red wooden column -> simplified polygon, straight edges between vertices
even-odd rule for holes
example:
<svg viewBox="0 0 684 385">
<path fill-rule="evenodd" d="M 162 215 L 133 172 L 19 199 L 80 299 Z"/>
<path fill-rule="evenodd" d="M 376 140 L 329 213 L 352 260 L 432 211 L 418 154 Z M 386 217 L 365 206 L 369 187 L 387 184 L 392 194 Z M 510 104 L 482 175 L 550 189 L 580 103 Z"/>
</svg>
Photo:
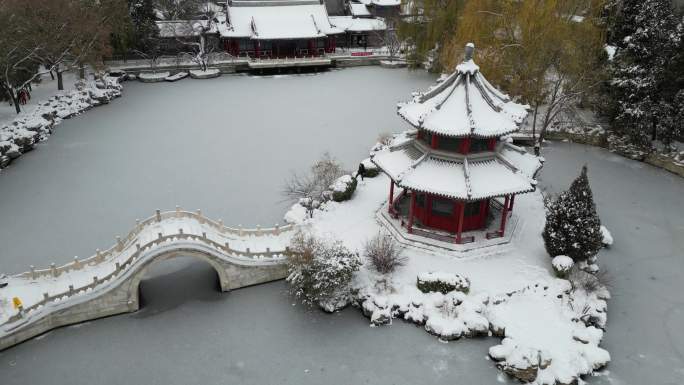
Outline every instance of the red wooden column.
<svg viewBox="0 0 684 385">
<path fill-rule="evenodd" d="M 464 214 L 465 202 L 461 201 L 456 203 L 458 206 L 458 218 L 456 242 L 460 244 L 462 241 L 462 231 L 464 218 Z"/>
<path fill-rule="evenodd" d="M 431 137 L 431 148 L 436 149 L 438 145 L 438 137 L 437 135 L 433 133 Z"/>
<path fill-rule="evenodd" d="M 411 198 L 409 210 L 409 219 L 407 227 L 408 232 L 412 234 L 412 228 L 414 219 L 415 207 L 416 197 L 416 193 L 415 191 L 411 191 Z"/>
<path fill-rule="evenodd" d="M 515 195 L 511 195 L 509 206 L 509 211 L 512 211 L 514 203 L 515 197 Z"/>
<path fill-rule="evenodd" d="M 394 186 L 394 181 L 392 180 L 390 180 L 390 186 L 389 199 L 388 212 L 391 214 L 393 211 L 393 204 Z"/>
<path fill-rule="evenodd" d="M 500 235 L 503 236 L 505 231 L 506 222 L 507 220 L 510 202 L 510 196 L 508 195 L 506 196 L 505 197 L 505 202 L 503 207 L 502 214 L 500 230 Z"/>
</svg>

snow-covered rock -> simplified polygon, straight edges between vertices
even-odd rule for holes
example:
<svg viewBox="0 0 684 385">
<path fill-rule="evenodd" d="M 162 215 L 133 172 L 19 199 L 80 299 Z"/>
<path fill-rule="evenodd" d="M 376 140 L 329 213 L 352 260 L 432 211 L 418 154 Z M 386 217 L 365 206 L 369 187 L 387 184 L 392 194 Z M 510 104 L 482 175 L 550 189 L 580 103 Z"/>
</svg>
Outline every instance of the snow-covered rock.
<svg viewBox="0 0 684 385">
<path fill-rule="evenodd" d="M 601 225 L 600 229 L 603 237 L 602 242 L 604 246 L 609 247 L 613 245 L 614 240 L 611 233 L 609 231 L 605 226 Z"/>
<path fill-rule="evenodd" d="M 56 125 L 63 120 L 83 112 L 93 107 L 108 103 L 112 99 L 121 96 L 121 86 L 116 78 L 106 77 L 100 81 L 81 82 L 77 84 L 75 89 L 57 94 L 45 101 L 41 102 L 31 111 L 22 113 L 9 124 L 0 128 L 0 168 L 6 167 L 10 161 L 33 149 L 35 143 L 47 139 Z"/>
<path fill-rule="evenodd" d="M 574 265 L 574 261 L 568 256 L 563 255 L 559 255 L 552 259 L 552 265 L 554 270 L 556 274 L 559 278 L 566 278 L 570 271 Z"/>
</svg>

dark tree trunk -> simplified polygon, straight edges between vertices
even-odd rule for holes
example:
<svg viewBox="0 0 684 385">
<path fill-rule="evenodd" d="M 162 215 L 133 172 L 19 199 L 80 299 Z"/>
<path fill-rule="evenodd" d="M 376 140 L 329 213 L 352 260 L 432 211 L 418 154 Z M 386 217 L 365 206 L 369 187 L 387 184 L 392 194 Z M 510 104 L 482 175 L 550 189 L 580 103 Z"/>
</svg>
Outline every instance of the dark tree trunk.
<svg viewBox="0 0 684 385">
<path fill-rule="evenodd" d="M 64 89 L 63 82 L 63 78 L 62 71 L 58 70 L 55 72 L 57 72 L 58 90 L 62 90 Z"/>
<path fill-rule="evenodd" d="M 56 79 L 55 78 L 53 71 L 52 70 L 50 71 L 49 72 L 52 80 Z"/>
<path fill-rule="evenodd" d="M 79 64 L 79 77 L 81 80 L 85 80 L 85 66 L 83 64 Z"/>
<path fill-rule="evenodd" d="M 532 130 L 532 137 L 533 141 L 535 140 L 536 132 L 536 126 L 538 111 L 538 105 L 535 105 L 534 112 Z"/>
<path fill-rule="evenodd" d="M 21 113 L 21 109 L 18 95 L 14 90 L 11 89 L 7 91 L 11 99 L 13 104 L 14 104 L 15 110 L 17 114 Z"/>
</svg>

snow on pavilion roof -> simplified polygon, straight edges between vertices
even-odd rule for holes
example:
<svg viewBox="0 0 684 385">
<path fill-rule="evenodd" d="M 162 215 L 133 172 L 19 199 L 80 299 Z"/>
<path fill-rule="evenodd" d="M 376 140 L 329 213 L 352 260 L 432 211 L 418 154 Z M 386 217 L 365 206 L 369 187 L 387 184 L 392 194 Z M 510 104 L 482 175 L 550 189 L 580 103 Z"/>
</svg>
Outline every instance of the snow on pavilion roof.
<svg viewBox="0 0 684 385">
<path fill-rule="evenodd" d="M 358 18 L 350 16 L 330 16 L 329 18 L 331 23 L 335 26 L 347 32 L 355 32 L 378 31 L 386 30 L 387 26 L 383 18 Z"/>
<path fill-rule="evenodd" d="M 541 160 L 518 147 L 506 143 L 500 145 L 500 151 L 490 158 L 469 159 L 465 157 L 458 159 L 448 159 L 434 155 L 430 152 L 424 153 L 412 140 L 375 152 L 372 156 L 372 162 L 380 168 L 400 187 L 459 200 L 479 200 L 494 197 L 534 191 L 536 184 L 535 176 L 542 164 Z"/>
<path fill-rule="evenodd" d="M 401 4 L 401 0 L 358 0 L 363 4 L 369 6 L 390 7 L 396 6 L 400 6 Z"/>
<path fill-rule="evenodd" d="M 458 137 L 474 136 L 483 138 L 496 137 L 516 131 L 527 115 L 528 106 L 515 103 L 507 96 L 491 85 L 479 71 L 479 67 L 470 59 L 458 65 L 455 72 L 426 92 L 416 95 L 412 101 L 398 104 L 398 114 L 415 127 L 434 133 L 447 136 Z"/>
<path fill-rule="evenodd" d="M 357 16 L 355 17 L 364 16 L 371 16 L 371 14 L 366 5 L 361 3 L 350 2 L 349 5 L 350 11 L 352 16 Z"/>
<path fill-rule="evenodd" d="M 327 11 L 324 4 L 318 1 L 300 0 L 269 0 L 265 1 L 230 1 L 227 6 L 228 26 L 220 31 L 222 37 L 240 37 L 260 40 L 291 39 L 306 39 L 326 37 L 327 35 L 343 33 L 344 31 L 332 25 L 329 20 Z"/>
</svg>

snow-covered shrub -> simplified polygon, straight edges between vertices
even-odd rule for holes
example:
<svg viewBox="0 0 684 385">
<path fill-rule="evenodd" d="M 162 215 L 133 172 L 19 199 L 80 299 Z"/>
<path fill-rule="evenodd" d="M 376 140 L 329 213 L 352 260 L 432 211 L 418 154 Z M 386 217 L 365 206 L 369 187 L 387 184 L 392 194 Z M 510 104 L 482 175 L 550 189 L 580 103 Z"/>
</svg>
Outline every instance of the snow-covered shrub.
<svg viewBox="0 0 684 385">
<path fill-rule="evenodd" d="M 596 255 L 602 247 L 602 236 L 600 228 L 600 220 L 597 213 L 587 175 L 587 167 L 584 166 L 579 176 L 573 182 L 568 190 L 561 193 L 555 201 L 546 200 L 546 224 L 543 231 L 543 236 L 546 249 L 550 256 L 567 255 L 576 262 L 584 261 Z"/>
<path fill-rule="evenodd" d="M 375 164 L 371 162 L 370 158 L 366 158 L 368 159 L 364 159 L 361 163 L 364 165 L 365 171 L 364 177 L 367 178 L 373 178 L 379 175 L 380 174 L 380 170 Z"/>
<path fill-rule="evenodd" d="M 317 304 L 326 311 L 331 312 L 345 307 L 350 301 L 350 282 L 354 273 L 361 264 L 358 254 L 349 251 L 339 240 L 329 239 L 322 239 L 310 234 L 299 232 L 292 237 L 288 262 L 288 275 L 287 280 L 291 287 L 291 292 L 305 304 L 310 305 Z"/>
<path fill-rule="evenodd" d="M 601 224 L 600 229 L 602 236 L 602 243 L 605 247 L 609 247 L 613 245 L 614 240 L 611 234 L 607 228 Z"/>
<path fill-rule="evenodd" d="M 373 269 L 380 274 L 389 274 L 395 271 L 397 268 L 405 265 L 407 261 L 406 257 L 402 255 L 402 250 L 398 244 L 391 235 L 384 233 L 379 233 L 373 238 L 366 242 L 364 253 L 365 257 L 369 260 Z"/>
<path fill-rule="evenodd" d="M 351 199 L 352 196 L 357 186 L 357 180 L 350 175 L 346 174 L 336 179 L 334 183 L 330 187 L 332 194 L 332 199 L 337 202 L 345 201 Z"/>
<path fill-rule="evenodd" d="M 555 273 L 558 278 L 566 278 L 574 265 L 574 261 L 569 257 L 564 255 L 560 255 L 553 258 L 552 263 L 553 268 Z"/>
<path fill-rule="evenodd" d="M 612 278 L 606 269 L 602 268 L 594 273 L 590 273 L 580 269 L 573 269 L 568 278 L 574 290 L 580 289 L 587 293 L 600 293 L 609 289 L 612 285 Z"/>
<path fill-rule="evenodd" d="M 470 284 L 469 279 L 458 274 L 441 272 L 425 272 L 419 274 L 417 278 L 417 288 L 424 293 L 435 292 L 439 292 L 446 294 L 455 290 L 467 293 L 469 292 Z"/>
</svg>

